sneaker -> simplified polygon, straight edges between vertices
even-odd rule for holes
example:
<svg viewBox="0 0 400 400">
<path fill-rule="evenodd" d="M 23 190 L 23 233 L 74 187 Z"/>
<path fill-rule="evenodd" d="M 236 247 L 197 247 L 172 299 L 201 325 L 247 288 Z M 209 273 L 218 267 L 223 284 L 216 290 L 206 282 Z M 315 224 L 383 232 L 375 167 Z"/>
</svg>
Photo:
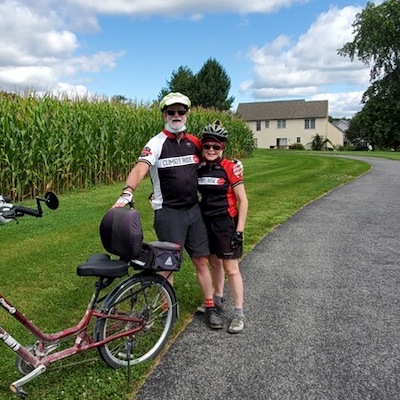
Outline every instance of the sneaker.
<svg viewBox="0 0 400 400">
<path fill-rule="evenodd" d="M 206 313 L 209 324 L 209 326 L 213 329 L 222 329 L 223 325 L 223 321 L 216 308 L 208 308 L 207 310 L 206 308 Z"/>
<path fill-rule="evenodd" d="M 228 330 L 229 333 L 239 333 L 243 331 L 244 327 L 244 317 L 239 316 L 235 316 L 232 320 Z"/>
<path fill-rule="evenodd" d="M 206 312 L 206 308 L 204 304 L 201 304 L 201 305 L 197 307 L 196 312 L 203 314 Z"/>
</svg>

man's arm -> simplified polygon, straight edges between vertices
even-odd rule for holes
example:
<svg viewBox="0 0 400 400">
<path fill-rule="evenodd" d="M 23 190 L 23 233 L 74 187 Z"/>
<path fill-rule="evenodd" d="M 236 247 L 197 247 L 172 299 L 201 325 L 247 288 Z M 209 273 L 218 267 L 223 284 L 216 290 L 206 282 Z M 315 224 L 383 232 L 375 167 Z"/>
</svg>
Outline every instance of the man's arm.
<svg viewBox="0 0 400 400">
<path fill-rule="evenodd" d="M 142 161 L 138 161 L 134 168 L 130 172 L 126 181 L 126 184 L 121 195 L 117 200 L 113 206 L 113 207 L 122 207 L 131 202 L 133 197 L 132 195 L 134 190 L 138 187 L 140 183 L 148 173 L 150 167 L 148 163 Z"/>
<path fill-rule="evenodd" d="M 233 171 L 236 176 L 239 177 L 243 175 L 243 165 L 241 161 L 237 159 L 232 159 L 231 162 L 233 162 L 235 164 L 233 168 Z"/>
</svg>

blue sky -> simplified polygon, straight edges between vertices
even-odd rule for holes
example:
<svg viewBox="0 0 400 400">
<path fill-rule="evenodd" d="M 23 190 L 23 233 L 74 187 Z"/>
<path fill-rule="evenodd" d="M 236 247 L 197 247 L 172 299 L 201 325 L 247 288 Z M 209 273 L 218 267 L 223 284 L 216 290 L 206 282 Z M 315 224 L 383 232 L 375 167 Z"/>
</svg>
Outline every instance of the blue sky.
<svg viewBox="0 0 400 400">
<path fill-rule="evenodd" d="M 240 102 L 284 100 L 288 99 L 329 100 L 329 114 L 335 117 L 350 117 L 361 108 L 360 99 L 369 84 L 369 68 L 358 62 L 337 55 L 336 50 L 353 38 L 351 25 L 357 13 L 365 7 L 367 1 L 336 0 L 195 0 L 60 0 L 0 0 L 0 90 L 21 91 L 27 88 L 37 91 L 104 96 L 121 95 L 138 102 L 150 102 L 156 98 L 171 76 L 180 66 L 186 66 L 196 73 L 209 58 L 214 58 L 224 67 L 231 80 L 230 95 L 235 97 L 234 110 Z"/>
</svg>

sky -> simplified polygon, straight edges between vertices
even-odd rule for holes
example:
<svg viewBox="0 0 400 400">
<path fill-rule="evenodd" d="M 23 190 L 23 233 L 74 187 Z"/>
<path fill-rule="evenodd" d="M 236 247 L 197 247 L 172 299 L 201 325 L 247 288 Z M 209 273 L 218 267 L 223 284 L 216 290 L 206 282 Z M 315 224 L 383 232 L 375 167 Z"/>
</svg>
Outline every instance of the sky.
<svg viewBox="0 0 400 400">
<path fill-rule="evenodd" d="M 208 59 L 213 58 L 224 68 L 231 81 L 229 96 L 234 96 L 233 111 L 239 103 L 298 99 L 313 100 L 329 100 L 329 115 L 336 118 L 351 117 L 362 108 L 361 97 L 369 85 L 369 67 L 356 60 L 339 56 L 336 51 L 354 38 L 352 23 L 366 5 L 366 1 L 354 0 L 106 0 L 0 0 L 0 90 L 11 92 L 63 93 L 73 96 L 123 96 L 135 102 L 147 104 L 155 100 L 179 67 L 188 67 L 195 75 Z M 375 1 L 376 6 L 383 1 Z"/>
</svg>

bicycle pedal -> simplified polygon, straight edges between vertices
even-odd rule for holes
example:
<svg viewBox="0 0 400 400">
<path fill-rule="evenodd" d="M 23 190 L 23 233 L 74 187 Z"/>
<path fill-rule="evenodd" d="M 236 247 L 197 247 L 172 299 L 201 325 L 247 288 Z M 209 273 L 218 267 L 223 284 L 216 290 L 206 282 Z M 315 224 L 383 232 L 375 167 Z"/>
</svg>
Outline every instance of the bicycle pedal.
<svg viewBox="0 0 400 400">
<path fill-rule="evenodd" d="M 18 388 L 16 392 L 17 397 L 21 399 L 25 399 L 28 395 L 28 393 L 22 388 Z"/>
</svg>

